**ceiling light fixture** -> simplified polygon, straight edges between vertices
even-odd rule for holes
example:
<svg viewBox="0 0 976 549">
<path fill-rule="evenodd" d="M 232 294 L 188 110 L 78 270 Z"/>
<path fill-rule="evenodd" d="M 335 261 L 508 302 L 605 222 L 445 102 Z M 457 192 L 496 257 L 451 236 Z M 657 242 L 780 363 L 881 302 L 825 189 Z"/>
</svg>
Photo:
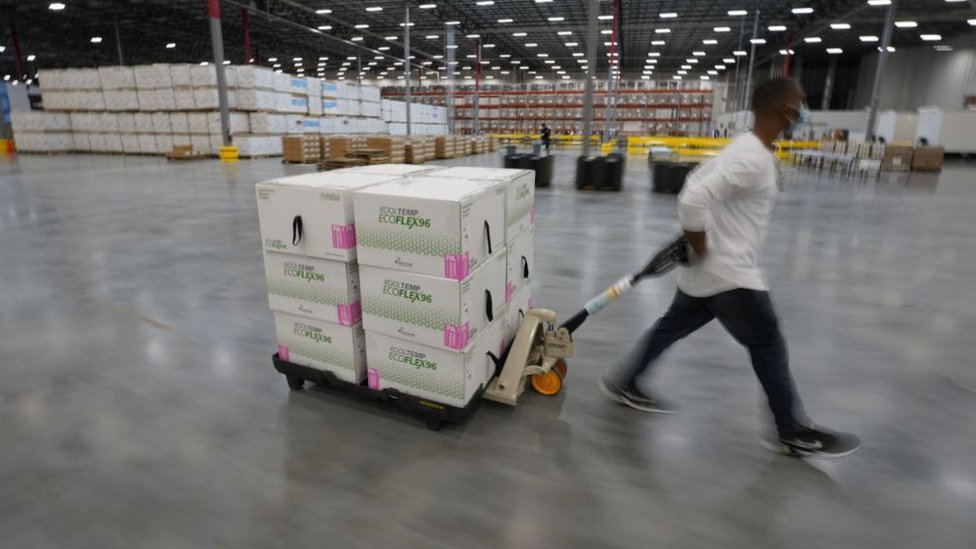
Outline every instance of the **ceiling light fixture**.
<svg viewBox="0 0 976 549">
<path fill-rule="evenodd" d="M 714 32 L 721 33 L 727 33 L 731 31 L 731 28 L 726 26 L 718 26 L 720 27 L 715 27 L 713 28 Z"/>
<path fill-rule="evenodd" d="M 663 13 L 660 13 L 659 16 L 662 19 L 670 19 L 677 18 L 678 14 L 674 12 L 667 12 Z"/>
<path fill-rule="evenodd" d="M 851 27 L 851 25 L 847 23 L 833 23 L 829 25 L 831 26 L 830 27 L 835 30 L 849 30 Z"/>
<path fill-rule="evenodd" d="M 787 27 L 783 25 L 771 25 L 767 27 L 770 32 L 782 32 L 787 30 Z"/>
<path fill-rule="evenodd" d="M 734 17 L 739 16 L 744 16 L 748 14 L 747 10 L 728 10 L 727 14 Z"/>
<path fill-rule="evenodd" d="M 858 37 L 861 42 L 871 43 L 880 41 L 878 37 L 873 35 L 865 35 Z"/>
<path fill-rule="evenodd" d="M 827 48 L 826 51 L 829 54 L 835 55 L 844 53 L 842 52 L 844 51 L 840 48 Z"/>
<path fill-rule="evenodd" d="M 920 35 L 921 40 L 926 41 L 938 41 L 942 40 L 942 36 L 938 34 L 924 34 Z"/>
<path fill-rule="evenodd" d="M 708 45 L 713 45 L 717 44 L 717 40 L 713 39 L 704 39 L 702 42 L 703 44 Z"/>
<path fill-rule="evenodd" d="M 893 24 L 899 28 L 915 28 L 919 25 L 914 21 L 897 21 Z"/>
<path fill-rule="evenodd" d="M 102 42 L 102 37 L 98 36 L 93 36 L 92 38 L 91 36 L 90 42 L 94 44 L 98 44 Z"/>
<path fill-rule="evenodd" d="M 821 43 L 822 39 L 819 37 L 807 37 L 803 40 L 807 43 Z"/>
<path fill-rule="evenodd" d="M 811 7 L 798 7 L 791 10 L 792 13 L 797 15 L 810 14 L 814 12 L 814 9 Z"/>
</svg>

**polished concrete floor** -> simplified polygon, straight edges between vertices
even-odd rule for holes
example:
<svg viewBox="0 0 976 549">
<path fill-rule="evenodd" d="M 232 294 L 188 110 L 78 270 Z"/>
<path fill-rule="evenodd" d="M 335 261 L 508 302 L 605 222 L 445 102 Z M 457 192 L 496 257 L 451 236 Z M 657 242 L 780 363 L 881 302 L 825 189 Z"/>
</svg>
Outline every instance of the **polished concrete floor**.
<svg viewBox="0 0 976 549">
<path fill-rule="evenodd" d="M 682 408 L 675 416 L 651 416 L 620 407 L 602 398 L 594 383 L 666 306 L 674 290 L 674 276 L 645 283 L 581 328 L 565 391 L 554 399 L 528 393 L 517 410 L 486 403 L 465 426 L 432 433 L 417 419 L 322 391 L 290 392 L 269 361 L 275 348 L 272 314 L 267 310 L 253 184 L 265 178 L 308 170 L 274 161 L 168 163 L 156 158 L 108 156 L 24 156 L 0 161 L 0 545 L 6 547 L 193 547 L 628 548 L 797 547 L 972 548 L 976 537 L 976 165 L 950 164 L 941 175 L 897 175 L 851 180 L 788 171 L 763 259 L 791 351 L 795 377 L 810 414 L 821 424 L 858 433 L 865 443 L 857 454 L 838 461 L 802 461 L 768 453 L 755 442 L 766 420 L 746 354 L 714 323 L 679 344 L 661 363 L 651 385 Z M 594 293 L 634 267 L 677 230 L 674 197 L 650 195 L 646 166 L 631 158 L 624 193 L 578 193 L 571 187 L 573 156 L 561 152 L 554 187 L 538 193 L 535 302 L 569 315 Z M 457 165 L 498 165 L 496 154 L 450 161 Z"/>
</svg>

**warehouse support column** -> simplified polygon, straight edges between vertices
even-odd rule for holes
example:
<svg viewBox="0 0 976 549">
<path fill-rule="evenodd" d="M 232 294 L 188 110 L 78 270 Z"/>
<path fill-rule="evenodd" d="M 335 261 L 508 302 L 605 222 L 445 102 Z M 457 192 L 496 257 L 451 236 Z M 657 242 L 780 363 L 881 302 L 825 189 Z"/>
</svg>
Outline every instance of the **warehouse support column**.
<svg viewBox="0 0 976 549">
<path fill-rule="evenodd" d="M 455 133 L 455 110 L 454 81 L 455 75 L 454 71 L 455 63 L 455 31 L 453 26 L 447 26 L 445 45 L 446 73 L 447 82 L 446 101 L 448 129 L 449 134 Z"/>
<path fill-rule="evenodd" d="M 872 92 L 869 113 L 868 123 L 866 131 L 866 139 L 869 141 L 875 137 L 877 113 L 880 100 L 881 88 L 888 49 L 890 47 L 893 29 L 896 5 L 896 0 L 892 0 L 887 8 L 881 44 L 878 50 L 878 58 Z"/>
<path fill-rule="evenodd" d="M 410 53 L 410 0 L 405 0 L 404 39 L 404 62 L 406 118 L 406 135 L 411 135 L 411 76 Z"/>
<path fill-rule="evenodd" d="M 223 146 L 220 151 L 221 159 L 225 161 L 225 153 L 228 161 L 236 160 L 236 150 L 231 145 L 228 95 L 224 62 L 224 55 L 221 26 L 219 0 L 208 0 L 208 7 L 217 84 Z"/>
<path fill-rule="evenodd" d="M 119 66 L 124 66 L 124 60 L 123 55 L 122 44 L 118 22 L 116 19 L 114 22 L 114 30 L 116 41 L 118 60 Z"/>
<path fill-rule="evenodd" d="M 243 37 L 243 51 L 244 55 L 243 64 L 250 64 L 254 62 L 254 57 L 252 54 L 250 36 L 250 25 L 249 8 L 241 8 L 242 27 Z"/>
<path fill-rule="evenodd" d="M 474 113 L 473 130 L 473 134 L 480 134 L 480 91 L 481 69 L 481 63 L 482 47 L 479 39 L 476 49 L 475 85 L 475 91 L 473 109 Z"/>
<path fill-rule="evenodd" d="M 834 84 L 836 77 L 836 73 L 838 62 L 838 56 L 832 55 L 829 64 L 824 86 L 821 110 L 830 110 Z"/>
<path fill-rule="evenodd" d="M 23 67 L 22 55 L 18 37 L 14 23 L 10 22 L 11 39 L 14 47 L 14 51 L 16 58 L 16 67 L 18 78 L 22 81 L 26 81 L 26 74 Z"/>
<path fill-rule="evenodd" d="M 755 65 L 756 43 L 753 41 L 758 38 L 758 29 L 760 14 L 760 10 L 757 9 L 754 16 L 754 23 L 752 37 L 750 40 L 751 46 L 749 56 L 749 63 L 745 85 L 743 89 L 742 100 L 743 123 L 741 127 L 745 128 L 748 120 L 748 113 L 751 107 L 750 103 L 752 86 L 753 73 Z"/>
<path fill-rule="evenodd" d="M 596 74 L 597 56 L 597 40 L 599 5 L 599 0 L 588 0 L 586 51 L 587 67 L 585 81 L 585 88 L 583 115 L 583 157 L 589 157 L 591 152 L 591 142 L 594 95 L 594 82 Z"/>
</svg>

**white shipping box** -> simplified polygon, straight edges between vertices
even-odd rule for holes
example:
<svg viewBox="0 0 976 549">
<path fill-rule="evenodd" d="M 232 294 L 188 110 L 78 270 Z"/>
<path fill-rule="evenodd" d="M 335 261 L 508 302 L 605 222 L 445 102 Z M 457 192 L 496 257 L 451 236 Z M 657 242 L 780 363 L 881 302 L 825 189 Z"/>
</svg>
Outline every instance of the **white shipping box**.
<svg viewBox="0 0 976 549">
<path fill-rule="evenodd" d="M 256 135 L 234 135 L 234 143 L 238 148 L 240 157 L 271 156 L 280 156 L 282 153 L 282 145 L 280 137 L 276 136 Z"/>
<path fill-rule="evenodd" d="M 155 137 L 153 134 L 138 134 L 139 150 L 138 152 L 146 154 L 153 154 L 157 153 Z"/>
<path fill-rule="evenodd" d="M 134 114 L 136 133 L 153 133 L 153 117 L 152 113 L 145 112 L 147 113 L 140 112 Z"/>
<path fill-rule="evenodd" d="M 270 180 L 256 185 L 257 202 L 263 249 L 268 252 L 281 252 L 340 261 L 354 261 L 357 254 L 353 191 L 389 181 L 390 176 L 372 175 L 358 175 L 351 177 L 347 174 L 328 172 L 319 172 Z M 302 229 L 298 235 L 299 221 Z"/>
<path fill-rule="evenodd" d="M 534 272 L 534 226 L 530 228 L 517 237 L 507 248 L 507 271 L 505 297 L 506 303 L 510 302 L 513 295 L 531 284 L 531 277 Z"/>
<path fill-rule="evenodd" d="M 362 266 L 360 274 L 362 297 L 363 323 L 367 331 L 385 334 L 430 346 L 458 350 L 465 349 L 474 338 L 495 319 L 501 319 L 505 310 L 504 296 L 505 286 L 505 256 L 501 253 L 485 262 L 465 279 L 460 281 L 390 269 Z"/>
<path fill-rule="evenodd" d="M 105 152 L 123 152 L 122 135 L 114 133 L 107 133 L 102 135 L 104 139 L 105 148 Z"/>
<path fill-rule="evenodd" d="M 192 87 L 192 79 L 191 70 L 193 66 L 188 64 L 174 64 L 169 66 L 171 75 L 172 86 L 175 88 L 187 88 Z"/>
<path fill-rule="evenodd" d="M 161 109 L 157 105 L 156 94 L 154 89 L 144 89 L 140 88 L 138 91 L 138 95 L 139 111 L 157 111 Z"/>
<path fill-rule="evenodd" d="M 208 113 L 196 112 L 187 113 L 189 133 L 194 134 L 209 134 L 209 120 Z"/>
<path fill-rule="evenodd" d="M 158 112 L 151 115 L 152 129 L 153 133 L 160 134 L 168 134 L 173 132 L 171 113 L 167 112 Z"/>
<path fill-rule="evenodd" d="M 135 111 L 140 110 L 140 107 L 137 90 L 107 90 L 103 92 L 106 110 L 111 111 Z"/>
<path fill-rule="evenodd" d="M 532 307 L 531 288 L 525 285 L 522 289 L 514 294 L 510 303 L 508 303 L 505 315 L 505 344 L 506 348 L 512 343 L 523 320 L 526 313 Z"/>
<path fill-rule="evenodd" d="M 103 90 L 135 90 L 136 84 L 133 68 L 129 67 L 99 67 L 98 72 Z M 44 86 L 45 88 L 48 84 L 45 79 Z"/>
<path fill-rule="evenodd" d="M 283 73 L 275 73 L 274 87 L 275 91 L 279 92 L 283 92 L 287 93 L 290 89 L 290 84 L 291 76 L 287 74 Z"/>
<path fill-rule="evenodd" d="M 462 352 L 458 352 L 430 347 L 381 334 L 366 332 L 366 349 L 370 361 L 367 376 L 370 387 L 376 389 L 395 389 L 404 393 L 429 399 L 435 403 L 461 407 L 466 406 L 482 387 L 487 385 L 494 373 L 496 367 L 487 353 L 492 353 L 498 356 L 504 342 L 504 327 L 502 322 L 494 322 Z"/>
<path fill-rule="evenodd" d="M 491 256 L 504 252 L 504 218 L 505 188 L 466 180 L 453 180 L 431 177 L 403 179 L 371 187 L 357 192 L 354 206 L 357 220 L 358 255 L 361 264 L 408 271 L 459 280 L 464 279 Z"/>
<path fill-rule="evenodd" d="M 169 111 L 176 110 L 177 106 L 176 103 L 175 92 L 173 88 L 161 88 L 155 90 L 155 99 L 157 107 L 160 110 Z"/>
<path fill-rule="evenodd" d="M 251 89 L 274 90 L 275 86 L 275 74 L 272 69 L 253 65 L 237 66 L 237 84 L 239 89 Z"/>
<path fill-rule="evenodd" d="M 237 105 L 239 109 L 247 111 L 275 111 L 277 107 L 275 92 L 270 90 L 251 88 L 253 89 L 241 89 L 237 90 Z"/>
<path fill-rule="evenodd" d="M 121 134 L 121 151 L 128 154 L 136 154 L 141 153 L 140 136 L 137 134 Z"/>
<path fill-rule="evenodd" d="M 187 113 L 179 112 L 170 113 L 171 127 L 171 131 L 175 134 L 184 134 L 189 133 L 189 122 Z"/>
<path fill-rule="evenodd" d="M 333 81 L 322 81 L 322 96 L 329 98 L 339 98 L 339 87 L 337 82 Z"/>
<path fill-rule="evenodd" d="M 188 146 L 192 145 L 192 139 L 189 134 L 177 133 L 172 134 L 172 142 L 173 146 Z"/>
<path fill-rule="evenodd" d="M 212 155 L 216 153 L 212 146 L 209 134 L 194 134 L 190 136 L 191 141 L 190 144 L 193 148 L 194 153 L 197 153 L 207 155 Z"/>
<path fill-rule="evenodd" d="M 217 85 L 215 68 L 211 65 L 204 66 L 193 66 L 190 68 L 191 80 L 192 87 L 204 88 L 209 87 L 216 87 Z"/>
<path fill-rule="evenodd" d="M 182 111 L 193 110 L 196 108 L 194 93 L 193 88 L 176 88 L 174 91 L 174 97 L 176 106 L 176 110 Z"/>
<path fill-rule="evenodd" d="M 91 152 L 108 152 L 107 149 L 105 139 L 105 134 L 91 133 L 93 134 L 89 134 L 90 146 Z"/>
<path fill-rule="evenodd" d="M 282 134 L 287 132 L 287 122 L 286 115 L 261 112 L 249 113 L 249 126 L 252 133 L 261 134 Z"/>
<path fill-rule="evenodd" d="M 314 318 L 346 326 L 352 326 L 361 323 L 359 267 L 355 262 L 350 263 L 311 258 L 272 252 L 264 253 L 265 270 L 268 287 L 270 309 L 277 311 Z"/>
<path fill-rule="evenodd" d="M 135 113 L 118 113 L 117 116 L 118 131 L 122 133 L 136 133 L 137 131 L 135 119 Z"/>
<path fill-rule="evenodd" d="M 366 378 L 366 352 L 365 335 L 361 325 L 349 327 L 315 319 L 276 312 L 275 319 L 279 358 L 297 364 L 331 372 L 341 380 L 353 383 L 360 383 Z"/>
<path fill-rule="evenodd" d="M 92 152 L 92 145 L 89 133 L 79 132 L 72 132 L 72 141 L 73 143 L 72 150 L 78 152 Z"/>
<path fill-rule="evenodd" d="M 240 133 L 244 134 L 249 133 L 248 114 L 239 112 L 229 112 L 230 130 L 232 134 L 236 134 Z M 221 126 L 220 111 L 207 113 L 209 133 L 214 134 L 221 134 Z"/>
<path fill-rule="evenodd" d="M 506 229 L 505 243 L 510 243 L 519 235 L 534 223 L 534 199 L 535 195 L 534 172 L 530 170 L 520 170 L 499 168 L 457 167 L 443 170 L 436 172 L 432 177 L 439 177 L 499 183 L 505 185 L 506 203 L 505 207 Z"/>
<path fill-rule="evenodd" d="M 155 153 L 162 154 L 170 153 L 173 149 L 173 135 L 169 134 L 155 134 L 156 149 Z"/>
</svg>

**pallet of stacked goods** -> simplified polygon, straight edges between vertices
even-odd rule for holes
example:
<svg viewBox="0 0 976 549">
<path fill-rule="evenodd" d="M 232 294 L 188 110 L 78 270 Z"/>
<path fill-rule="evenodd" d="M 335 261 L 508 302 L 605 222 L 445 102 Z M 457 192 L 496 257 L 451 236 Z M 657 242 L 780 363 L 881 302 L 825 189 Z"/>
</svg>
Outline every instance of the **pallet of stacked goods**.
<svg viewBox="0 0 976 549">
<path fill-rule="evenodd" d="M 17 150 L 23 153 L 64 153 L 72 151 L 75 147 L 69 113 L 34 111 L 15 111 L 10 113 L 13 136 L 16 144 Z"/>
<path fill-rule="evenodd" d="M 367 137 L 367 148 L 382 150 L 388 159 L 387 163 L 403 164 L 405 161 L 405 150 L 407 143 L 407 138 L 400 136 L 393 136 L 376 135 Z"/>
<path fill-rule="evenodd" d="M 248 133 L 233 132 L 233 143 L 238 149 L 239 158 L 258 158 L 282 155 L 282 144 L 279 136 L 287 132 L 285 115 L 276 113 L 277 107 L 277 99 L 275 89 L 275 74 L 271 69 L 253 65 L 235 66 L 237 89 L 237 108 L 247 113 Z"/>
<path fill-rule="evenodd" d="M 366 378 L 366 360 L 365 339 L 361 319 L 359 269 L 357 262 L 353 191 L 393 180 L 390 176 L 359 174 L 353 177 L 337 172 L 309 174 L 282 178 L 257 184 L 256 192 L 270 307 L 274 312 L 278 345 L 274 366 L 286 375 L 290 388 L 299 389 L 306 380 L 316 381 L 335 380 L 354 385 L 362 384 Z"/>
<path fill-rule="evenodd" d="M 140 110 L 134 70 L 130 67 L 120 66 L 116 67 L 101 67 L 97 69 L 102 90 L 106 111 L 131 112 Z M 48 87 L 45 81 L 44 88 Z"/>
<path fill-rule="evenodd" d="M 307 134 L 281 136 L 283 161 L 287 163 L 297 163 L 301 164 L 310 163 L 317 163 L 322 159 L 321 141 L 318 133 L 305 133 Z"/>
<path fill-rule="evenodd" d="M 473 181 L 490 187 L 501 186 L 504 190 L 504 239 L 506 251 L 505 318 L 505 338 L 506 348 L 513 340 L 524 315 L 531 306 L 531 276 L 534 271 L 534 225 L 535 217 L 534 198 L 535 194 L 534 173 L 530 170 L 494 168 L 456 167 L 431 172 L 430 177 L 456 181 Z"/>
<path fill-rule="evenodd" d="M 435 141 L 435 155 L 437 159 L 447 159 L 455 157 L 454 150 L 454 141 L 452 136 L 448 136 L 438 136 Z"/>
<path fill-rule="evenodd" d="M 427 406 L 435 410 L 447 407 L 462 409 L 475 405 L 497 368 L 492 356 L 499 357 L 504 343 L 503 317 L 506 256 L 504 245 L 504 188 L 471 181 L 416 177 L 369 187 L 355 194 L 354 206 L 368 365 L 367 376 L 370 387 L 382 391 L 393 391 L 429 401 Z"/>
</svg>

